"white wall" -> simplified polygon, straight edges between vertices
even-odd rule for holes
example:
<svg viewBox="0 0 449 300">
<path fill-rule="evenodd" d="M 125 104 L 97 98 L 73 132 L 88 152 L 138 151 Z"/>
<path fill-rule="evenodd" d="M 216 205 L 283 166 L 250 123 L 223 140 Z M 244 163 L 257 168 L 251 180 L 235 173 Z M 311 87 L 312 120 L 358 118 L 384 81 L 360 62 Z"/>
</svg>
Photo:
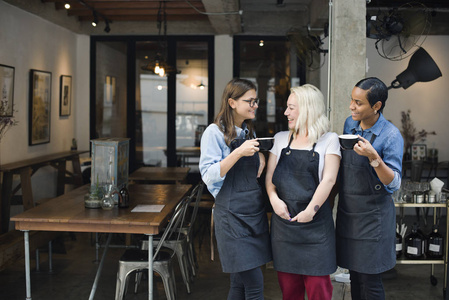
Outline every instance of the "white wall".
<svg viewBox="0 0 449 300">
<path fill-rule="evenodd" d="M 385 117 L 392 122 L 401 130 L 401 112 L 410 109 L 411 113 L 411 118 L 417 130 L 418 131 L 425 130 L 430 132 L 435 131 L 437 135 L 429 135 L 424 143 L 429 148 L 437 147 L 439 154 L 439 161 L 449 161 L 449 129 L 448 125 L 449 109 L 449 85 L 447 79 L 449 72 L 449 57 L 446 52 L 449 48 L 449 36 L 428 36 L 422 47 L 427 51 L 437 64 L 441 71 L 443 76 L 431 82 L 417 83 L 405 90 L 402 88 L 389 90 L 389 95 L 384 112 Z M 374 76 L 379 78 L 389 86 L 396 77 L 407 68 L 410 57 L 400 61 L 390 61 L 379 56 L 375 48 L 375 40 L 371 39 L 367 39 L 366 54 L 366 66 L 367 72 L 366 77 Z M 320 88 L 325 96 L 327 95 L 327 63 L 329 56 L 322 56 L 323 67 L 321 69 L 321 84 Z M 343 123 L 341 126 L 331 129 L 336 132 L 341 133 L 343 128 Z M 349 101 L 350 91 L 348 91 L 347 111 L 349 117 Z"/>
<path fill-rule="evenodd" d="M 430 135 L 424 143 L 430 148 L 436 147 L 439 152 L 439 161 L 449 160 L 449 129 L 448 125 L 449 109 L 449 86 L 447 78 L 449 74 L 449 58 L 447 54 L 449 47 L 449 36 L 428 36 L 422 46 L 430 55 L 434 60 L 442 72 L 443 76 L 431 82 L 423 82 L 416 83 L 407 89 L 390 89 L 388 98 L 384 112 L 385 117 L 401 129 L 401 112 L 411 109 L 411 118 L 417 130 L 435 131 L 437 135 Z M 367 39 L 367 66 L 368 64 L 367 76 L 375 76 L 379 78 L 389 86 L 396 77 L 398 75 L 407 68 L 410 58 L 395 62 L 380 57 L 374 46 L 375 40 L 371 39 Z"/>
<path fill-rule="evenodd" d="M 78 149 L 88 150 L 89 91 L 89 65 L 86 60 L 89 56 L 89 37 L 81 36 L 20 9 L 0 1 L 0 64 L 9 65 L 15 67 L 14 97 L 15 119 L 20 123 L 10 129 L 2 139 L 0 143 L 0 163 L 4 164 L 58 152 L 70 150 L 72 138 L 77 138 L 81 144 Z M 30 68 L 52 73 L 51 91 L 51 100 L 50 143 L 32 146 L 28 146 L 29 82 Z M 72 100 L 71 115 L 67 117 L 59 117 L 59 88 L 61 75 L 72 75 Z M 55 185 L 44 192 L 39 186 L 42 182 L 56 182 L 54 168 L 46 167 L 38 171 L 33 177 L 33 192 L 35 199 L 53 196 L 56 190 Z M 80 131 L 76 128 L 80 123 Z M 81 111 L 85 113 L 76 114 Z M 83 54 L 78 55 L 82 50 Z M 87 145 L 85 141 L 87 136 Z"/>
</svg>

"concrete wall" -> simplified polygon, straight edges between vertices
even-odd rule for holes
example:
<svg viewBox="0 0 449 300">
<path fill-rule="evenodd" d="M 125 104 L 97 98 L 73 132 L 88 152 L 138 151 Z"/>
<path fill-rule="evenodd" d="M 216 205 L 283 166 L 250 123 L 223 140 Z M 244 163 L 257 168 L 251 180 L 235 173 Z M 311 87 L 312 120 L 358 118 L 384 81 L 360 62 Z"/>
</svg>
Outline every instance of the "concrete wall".
<svg viewBox="0 0 449 300">
<path fill-rule="evenodd" d="M 20 123 L 10 129 L 2 139 L 0 143 L 0 163 L 4 164 L 62 151 L 70 150 L 72 138 L 77 138 L 80 144 L 79 149 L 88 149 L 89 96 L 89 73 L 88 69 L 89 37 L 78 35 L 68 30 L 15 7 L 0 1 L 0 64 L 11 66 L 15 67 L 14 96 L 14 118 Z M 30 69 L 34 69 L 51 72 L 52 76 L 51 87 L 51 125 L 50 143 L 32 146 L 28 146 L 29 80 Z M 50 197 L 56 194 L 56 185 L 51 185 L 46 189 L 39 188 L 44 183 L 56 183 L 56 174 L 53 168 L 47 167 L 39 170 L 33 177 L 32 183 L 35 200 L 44 197 Z M 61 75 L 72 75 L 72 100 L 71 115 L 67 117 L 59 117 L 59 92 Z M 87 132 L 84 127 L 78 130 L 77 125 L 83 126 L 87 125 Z"/>
</svg>

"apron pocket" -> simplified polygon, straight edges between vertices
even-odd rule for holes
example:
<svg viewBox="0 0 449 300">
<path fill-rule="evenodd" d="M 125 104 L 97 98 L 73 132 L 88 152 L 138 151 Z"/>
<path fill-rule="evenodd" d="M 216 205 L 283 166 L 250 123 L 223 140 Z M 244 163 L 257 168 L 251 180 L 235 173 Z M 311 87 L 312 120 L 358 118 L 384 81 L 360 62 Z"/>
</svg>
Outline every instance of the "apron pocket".
<svg viewBox="0 0 449 300">
<path fill-rule="evenodd" d="M 371 211 L 354 213 L 347 212 L 339 207 L 337 214 L 337 232 L 341 237 L 350 239 L 359 240 L 375 241 L 379 241 L 381 237 L 381 215 L 379 210 L 375 209 Z"/>
<path fill-rule="evenodd" d="M 342 169 L 340 176 L 341 176 L 340 181 L 341 179 L 340 187 L 342 191 L 346 194 L 357 195 L 369 195 L 374 194 L 373 187 L 368 183 L 366 171 L 367 173 L 367 168 L 356 165 L 347 165 L 345 164 Z"/>
<path fill-rule="evenodd" d="M 224 228 L 224 230 L 229 230 L 230 235 L 235 238 L 243 238 L 249 236 L 256 236 L 264 233 L 268 231 L 268 223 L 265 211 L 260 212 L 255 214 L 238 214 L 233 212 L 226 214 L 226 219 L 228 224 L 228 228 Z"/>
<path fill-rule="evenodd" d="M 275 219 L 272 219 L 272 225 L 273 229 L 271 237 L 274 243 L 277 241 L 290 243 L 295 244 L 320 244 L 326 242 L 326 228 L 325 223 L 321 221 L 319 222 L 313 221 L 306 223 L 291 222 L 282 218 L 275 214 L 273 214 Z"/>
</svg>

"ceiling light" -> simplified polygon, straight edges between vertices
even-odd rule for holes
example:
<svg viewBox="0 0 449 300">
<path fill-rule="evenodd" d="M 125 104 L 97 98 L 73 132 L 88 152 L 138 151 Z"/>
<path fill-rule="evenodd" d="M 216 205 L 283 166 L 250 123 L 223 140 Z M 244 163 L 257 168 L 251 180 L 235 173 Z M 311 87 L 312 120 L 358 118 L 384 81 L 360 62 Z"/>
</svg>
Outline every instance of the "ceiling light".
<svg viewBox="0 0 449 300">
<path fill-rule="evenodd" d="M 206 89 L 205 88 L 205 86 L 202 81 L 201 82 L 197 87 L 201 89 L 202 90 Z"/>
<path fill-rule="evenodd" d="M 71 7 L 72 6 L 68 3 L 65 3 L 64 7 L 66 8 L 64 9 L 70 9 Z"/>
<path fill-rule="evenodd" d="M 92 22 L 92 26 L 95 27 L 96 27 L 98 23 L 98 19 L 97 15 L 95 11 L 93 11 L 93 18 L 94 18 Z"/>
</svg>

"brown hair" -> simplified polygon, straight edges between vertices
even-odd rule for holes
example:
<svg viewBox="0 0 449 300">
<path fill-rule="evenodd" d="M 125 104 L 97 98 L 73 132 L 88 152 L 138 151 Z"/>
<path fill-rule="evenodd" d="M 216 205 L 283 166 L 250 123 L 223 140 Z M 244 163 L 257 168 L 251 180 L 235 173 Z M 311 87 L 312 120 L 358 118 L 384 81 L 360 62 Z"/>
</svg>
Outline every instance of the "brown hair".
<svg viewBox="0 0 449 300">
<path fill-rule="evenodd" d="M 229 104 L 227 99 L 231 98 L 236 100 L 243 96 L 247 91 L 252 90 L 257 90 L 256 85 L 252 82 L 246 79 L 234 78 L 227 84 L 223 92 L 221 103 L 221 107 L 219 112 L 216 117 L 214 122 L 220 129 L 224 133 L 225 143 L 229 146 L 232 140 L 236 137 L 236 133 L 234 121 L 233 116 L 233 110 Z M 249 131 L 249 136 L 253 137 L 255 133 L 254 127 L 251 120 L 245 120 L 245 122 Z"/>
</svg>

